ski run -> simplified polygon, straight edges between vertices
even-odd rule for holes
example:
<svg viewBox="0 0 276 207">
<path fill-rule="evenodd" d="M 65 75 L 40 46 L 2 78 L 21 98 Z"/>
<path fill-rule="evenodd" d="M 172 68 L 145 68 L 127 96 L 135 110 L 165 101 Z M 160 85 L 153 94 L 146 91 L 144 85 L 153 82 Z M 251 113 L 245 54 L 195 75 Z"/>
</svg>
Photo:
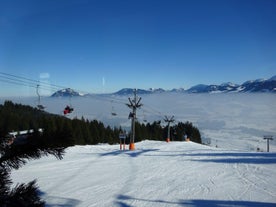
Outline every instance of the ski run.
<svg viewBox="0 0 276 207">
<path fill-rule="evenodd" d="M 42 158 L 38 160 L 33 160 L 18 170 L 12 172 L 12 177 L 14 184 L 36 180 L 40 190 L 41 196 L 46 202 L 47 207 L 71 207 L 75 206 L 82 207 L 163 207 L 167 206 L 178 207 L 226 207 L 231 206 L 276 207 L 276 153 L 255 152 L 231 150 L 206 146 L 190 142 L 170 142 L 150 141 L 146 140 L 135 144 L 136 149 L 132 151 L 120 151 L 119 145 L 74 146 L 67 149 L 63 160 L 57 160 L 52 156 Z"/>
</svg>

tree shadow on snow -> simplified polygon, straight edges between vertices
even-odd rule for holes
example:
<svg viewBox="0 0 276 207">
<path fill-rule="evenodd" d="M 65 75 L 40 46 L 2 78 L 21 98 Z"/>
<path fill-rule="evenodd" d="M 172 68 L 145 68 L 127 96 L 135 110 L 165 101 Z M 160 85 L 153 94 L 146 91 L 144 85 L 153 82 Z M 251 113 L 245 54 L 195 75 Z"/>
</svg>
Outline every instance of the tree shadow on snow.
<svg viewBox="0 0 276 207">
<path fill-rule="evenodd" d="M 268 153 L 256 152 L 258 153 L 254 152 L 223 152 L 221 153 L 203 153 L 191 154 L 187 154 L 190 156 L 233 156 L 237 157 L 235 156 L 246 157 L 260 157 L 275 158 L 276 160 L 276 153 Z"/>
<path fill-rule="evenodd" d="M 46 196 L 42 199 L 45 201 L 45 207 L 74 207 L 81 203 L 82 202 L 76 199 L 68 198 L 53 196 Z"/>
<path fill-rule="evenodd" d="M 118 150 L 105 153 L 100 154 L 100 156 L 114 156 L 118 155 L 123 154 L 127 155 L 131 157 L 137 157 L 141 155 L 149 152 L 157 151 L 160 149 L 139 149 L 132 151 L 128 151 Z"/>
<path fill-rule="evenodd" d="M 275 207 L 276 205 L 276 203 L 259 202 L 253 201 L 236 201 L 218 200 L 183 200 L 179 202 L 181 203 L 180 204 L 186 207 L 186 206 L 189 207 Z"/>
<path fill-rule="evenodd" d="M 167 206 L 176 206 L 174 205 L 189 207 L 275 207 L 276 203 L 259 202 L 253 201 L 237 201 L 217 200 L 184 200 L 170 201 L 159 199 L 155 200 L 151 199 L 137 198 L 130 196 L 122 195 L 118 195 L 117 197 L 118 201 L 115 203 L 120 207 L 133 207 L 125 202 L 137 201 L 144 202 L 146 202 L 140 205 L 145 206 L 149 203 L 156 203 L 156 206 L 163 204 Z"/>
<path fill-rule="evenodd" d="M 150 155 L 145 155 L 147 156 L 151 156 L 172 157 L 197 157 L 199 158 L 191 161 L 195 161 L 204 162 L 227 163 L 233 163 L 254 164 L 276 164 L 276 153 L 264 153 L 260 152 L 256 153 L 248 152 L 249 153 L 243 152 L 239 153 L 241 152 L 211 153 L 213 152 L 207 153 L 186 153 L 170 154 L 166 154 L 166 152 L 162 154 L 162 150 L 161 152 L 160 150 L 158 154 Z"/>
<path fill-rule="evenodd" d="M 134 207 L 132 206 L 127 204 L 121 201 L 117 201 L 116 203 L 115 201 L 115 205 L 119 207 Z"/>
<path fill-rule="evenodd" d="M 38 189 L 38 192 L 37 192 L 40 197 L 45 203 L 45 207 L 74 207 L 81 203 L 81 201 L 76 199 L 62 197 L 54 196 L 48 196 L 47 193 L 44 192 Z"/>
<path fill-rule="evenodd" d="M 192 154 L 188 155 L 191 156 L 196 157 L 196 156 L 200 157 L 205 156 L 209 158 L 207 159 L 200 159 L 196 161 L 205 162 L 225 163 L 234 163 L 253 164 L 275 164 L 276 162 L 276 153 L 201 153 L 197 154 Z M 215 158 L 211 158 L 209 157 L 217 157 Z"/>
</svg>

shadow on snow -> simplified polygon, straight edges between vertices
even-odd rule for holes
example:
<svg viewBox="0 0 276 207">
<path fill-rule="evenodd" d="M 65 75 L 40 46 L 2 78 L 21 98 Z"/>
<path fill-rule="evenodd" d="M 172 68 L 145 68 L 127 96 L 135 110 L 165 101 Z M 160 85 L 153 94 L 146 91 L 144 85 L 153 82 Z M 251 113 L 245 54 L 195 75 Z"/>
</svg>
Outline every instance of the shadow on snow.
<svg viewBox="0 0 276 207">
<path fill-rule="evenodd" d="M 240 152 L 212 153 L 214 152 L 206 153 L 188 153 L 182 152 L 184 153 L 171 154 L 167 154 L 161 151 L 160 150 L 158 154 L 145 155 L 147 156 L 176 157 L 197 157 L 197 159 L 191 161 L 209 162 L 222 163 L 234 163 L 255 164 L 276 164 L 276 153 L 264 153 L 258 152 L 260 153 L 255 153 L 247 152 L 249 153 L 244 152 L 238 153 Z"/>
<path fill-rule="evenodd" d="M 228 157 L 232 156 L 249 157 L 261 157 L 272 158 L 276 158 L 276 153 L 264 153 L 260 152 L 256 153 L 252 152 L 223 152 L 221 153 L 206 153 L 190 154 L 187 155 L 191 156 L 230 156 Z"/>
<path fill-rule="evenodd" d="M 48 202 L 46 201 L 45 207 L 74 207 L 78 205 L 79 203 L 80 205 L 80 201 L 75 199 L 66 198 L 58 197 L 53 197 L 51 196 L 46 199 L 50 199 L 53 201 Z"/>
<path fill-rule="evenodd" d="M 235 163 L 254 164 L 275 164 L 276 162 L 276 153 L 206 153 L 200 154 L 192 154 L 188 156 L 199 156 L 199 157 L 203 156 L 210 157 L 207 159 L 200 159 L 196 161 L 206 162 L 225 163 Z M 209 158 L 211 157 L 216 157 L 215 159 Z"/>
<path fill-rule="evenodd" d="M 41 197 L 45 202 L 45 207 L 74 207 L 80 204 L 82 202 L 76 199 L 62 197 L 52 196 L 48 196 L 46 193 L 39 191 L 39 194 Z"/>
<path fill-rule="evenodd" d="M 137 201 L 149 203 L 156 203 L 160 205 L 163 204 L 167 206 L 173 206 L 175 205 L 189 207 L 275 207 L 276 203 L 259 202 L 253 201 L 238 201 L 218 200 L 186 200 L 170 201 L 158 199 L 158 200 L 149 199 L 137 198 L 129 196 L 123 195 L 118 195 L 116 204 L 120 207 L 132 207 L 132 205 L 126 203 L 128 202 Z M 144 207 L 147 204 L 143 204 Z"/>
<path fill-rule="evenodd" d="M 131 151 L 125 150 L 127 151 L 118 150 L 105 153 L 100 154 L 100 156 L 116 156 L 122 154 L 129 155 L 127 156 L 133 157 L 137 157 L 141 155 L 146 153 L 155 151 L 159 151 L 159 149 L 136 149 L 138 150 Z"/>
</svg>

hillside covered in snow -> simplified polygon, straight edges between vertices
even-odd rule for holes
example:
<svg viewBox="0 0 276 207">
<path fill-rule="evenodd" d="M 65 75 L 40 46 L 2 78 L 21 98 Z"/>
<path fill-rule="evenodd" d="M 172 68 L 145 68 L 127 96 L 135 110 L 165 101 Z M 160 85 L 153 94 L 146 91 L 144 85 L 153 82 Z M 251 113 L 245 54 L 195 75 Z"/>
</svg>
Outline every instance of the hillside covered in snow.
<svg viewBox="0 0 276 207">
<path fill-rule="evenodd" d="M 52 157 L 45 157 L 39 160 L 32 161 L 22 168 L 12 173 L 12 177 L 15 182 L 28 182 L 36 178 L 40 188 L 42 197 L 46 202 L 48 207 L 57 206 L 76 207 L 97 206 L 108 207 L 163 207 L 167 206 L 192 207 L 228 207 L 232 206 L 247 207 L 274 207 L 276 203 L 276 153 L 260 153 L 213 148 L 189 142 L 175 142 L 143 141 L 136 144 L 136 151 L 120 151 L 118 145 L 77 146 L 68 148 L 64 159 L 59 161 Z"/>
</svg>

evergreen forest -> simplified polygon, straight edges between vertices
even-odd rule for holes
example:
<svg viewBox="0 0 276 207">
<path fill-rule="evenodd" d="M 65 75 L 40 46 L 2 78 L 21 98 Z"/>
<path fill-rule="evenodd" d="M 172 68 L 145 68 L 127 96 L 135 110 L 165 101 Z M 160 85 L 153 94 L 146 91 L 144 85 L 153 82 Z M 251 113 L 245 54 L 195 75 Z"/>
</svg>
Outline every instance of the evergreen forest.
<svg viewBox="0 0 276 207">
<path fill-rule="evenodd" d="M 95 120 L 87 120 L 83 118 L 79 119 L 76 118 L 72 119 L 59 115 L 51 114 L 29 106 L 14 103 L 10 101 L 5 101 L 4 105 L 0 105 L 0 130 L 1 135 L 5 135 L 9 132 L 33 129 L 35 131 L 42 127 L 43 131 L 43 136 L 46 142 L 50 143 L 54 141 L 65 147 L 76 145 L 80 145 L 104 143 L 113 144 L 119 143 L 119 133 L 126 133 L 125 130 L 120 127 L 114 127 L 106 126 L 101 121 Z M 135 131 L 135 142 L 141 141 L 146 139 L 153 140 L 166 141 L 168 128 L 161 125 L 161 121 L 159 120 L 152 123 L 142 123 L 136 122 Z M 199 130 L 189 122 L 184 123 L 180 122 L 175 125 L 171 126 L 170 135 L 172 141 L 183 141 L 185 136 L 190 138 L 190 140 L 201 144 L 201 136 Z M 128 142 L 129 134 L 126 141 Z"/>
</svg>

